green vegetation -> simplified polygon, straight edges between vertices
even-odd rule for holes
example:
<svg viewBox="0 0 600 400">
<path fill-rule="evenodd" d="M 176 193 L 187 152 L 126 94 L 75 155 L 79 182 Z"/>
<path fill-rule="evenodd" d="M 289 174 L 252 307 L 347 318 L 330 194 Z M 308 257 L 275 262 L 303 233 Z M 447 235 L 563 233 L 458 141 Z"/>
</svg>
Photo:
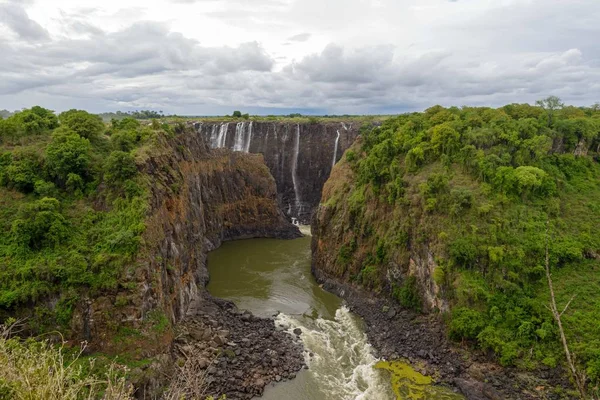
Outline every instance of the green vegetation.
<svg viewBox="0 0 600 400">
<path fill-rule="evenodd" d="M 343 271 L 354 277 L 368 272 L 369 280 L 361 282 L 377 291 L 386 290 L 408 307 L 419 307 L 414 296 L 419 293 L 414 281 L 397 282 L 389 271 L 400 266 L 407 275 L 410 258 L 424 268 L 423 254 L 432 254 L 437 264 L 431 278 L 439 287 L 438 295 L 450 304 L 449 333 L 452 338 L 495 353 L 501 364 L 532 368 L 542 365 L 565 364 L 556 324 L 548 308 L 549 292 L 544 269 L 546 221 L 550 221 L 550 262 L 559 309 L 576 295 L 562 319 L 571 349 L 580 368 L 587 373 L 590 388 L 597 387 L 600 377 L 600 241 L 600 117 L 598 109 L 564 106 L 557 98 L 548 98 L 536 105 L 512 104 L 499 108 L 447 107 L 435 106 L 422 113 L 412 113 L 389 119 L 380 126 L 362 129 L 362 139 L 347 154 L 341 165 L 351 168 L 355 181 L 339 183 L 330 193 L 337 201 L 325 204 L 333 208 L 347 207 L 347 212 L 340 211 L 337 218 L 345 218 L 346 241 L 339 250 L 336 264 L 344 263 Z M 358 240 L 357 252 L 350 253 L 349 235 Z M 387 250 L 385 257 L 378 257 L 380 248 Z"/>
<path fill-rule="evenodd" d="M 126 267 L 135 261 L 140 247 L 148 203 L 149 183 L 138 171 L 136 157 L 145 144 L 151 144 L 150 138 L 162 132 L 162 127 L 144 126 L 134 119 L 126 118 L 113 122 L 108 131 L 99 117 L 80 110 L 70 110 L 57 117 L 49 110 L 34 107 L 17 113 L 0 122 L 0 223 L 5 234 L 0 237 L 0 315 L 10 315 L 22 305 L 37 302 L 35 316 L 29 322 L 35 330 L 67 329 L 74 306 L 81 295 L 92 296 L 106 290 L 114 290 L 128 284 L 121 277 Z M 52 308 L 42 305 L 51 297 L 59 301 Z"/>
</svg>

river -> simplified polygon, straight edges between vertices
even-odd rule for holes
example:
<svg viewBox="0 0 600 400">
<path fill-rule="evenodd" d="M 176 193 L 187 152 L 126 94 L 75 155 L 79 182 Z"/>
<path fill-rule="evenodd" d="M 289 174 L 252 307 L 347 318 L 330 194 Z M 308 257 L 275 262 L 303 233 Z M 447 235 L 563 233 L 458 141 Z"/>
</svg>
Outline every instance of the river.
<svg viewBox="0 0 600 400">
<path fill-rule="evenodd" d="M 295 379 L 268 387 L 262 398 L 269 400 L 352 400 L 356 399 L 383 400 L 414 397 L 407 394 L 412 388 L 399 388 L 406 391 L 407 396 L 402 395 L 397 385 L 393 390 L 389 372 L 374 367 L 377 363 L 363 329 L 361 320 L 350 312 L 343 304 L 342 300 L 320 288 L 310 271 L 310 236 L 292 240 L 256 239 L 228 242 L 209 254 L 208 263 L 210 278 L 208 289 L 213 296 L 231 300 L 241 309 L 246 309 L 259 316 L 274 317 L 277 325 L 290 332 L 299 327 L 302 331 L 301 338 L 305 348 L 305 360 L 309 368 L 300 372 Z M 436 395 L 415 398 L 450 398 Z"/>
</svg>

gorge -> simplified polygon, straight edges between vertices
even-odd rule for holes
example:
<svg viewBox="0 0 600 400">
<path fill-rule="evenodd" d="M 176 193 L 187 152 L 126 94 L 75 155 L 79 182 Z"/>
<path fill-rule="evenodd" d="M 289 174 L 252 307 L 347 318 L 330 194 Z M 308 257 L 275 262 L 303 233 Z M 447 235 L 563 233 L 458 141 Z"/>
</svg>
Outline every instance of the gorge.
<svg viewBox="0 0 600 400">
<path fill-rule="evenodd" d="M 127 364 L 138 398 L 154 398 L 169 393 L 227 395 L 227 399 L 250 399 L 257 395 L 307 397 L 305 386 L 315 388 L 314 398 L 389 398 L 412 392 L 445 398 L 496 399 L 569 398 L 554 323 L 543 307 L 546 301 L 543 261 L 544 226 L 549 222 L 563 228 L 549 247 L 547 261 L 554 264 L 559 301 L 567 305 L 569 291 L 577 291 L 590 303 L 574 302 L 578 314 L 565 313 L 567 327 L 581 326 L 578 336 L 568 335 L 593 381 L 595 372 L 595 327 L 585 323 L 596 316 L 594 294 L 599 247 L 593 228 L 598 226 L 598 131 L 593 119 L 556 116 L 550 126 L 544 108 L 512 105 L 501 109 L 447 109 L 437 106 L 424 112 L 393 117 L 381 123 L 359 120 L 254 119 L 233 118 L 144 123 L 126 118 L 106 128 L 88 113 L 73 110 L 57 118 L 40 108 L 22 111 L 29 118 L 40 118 L 46 127 L 34 134 L 20 128 L 2 136 L 0 171 L 3 235 L 0 244 L 0 318 L 27 318 L 26 334 L 62 335 L 72 343 L 87 341 L 86 351 Z M 81 130 L 81 123 L 70 123 L 73 111 L 98 131 Z M 297 223 L 312 223 L 312 238 L 303 237 Z M 9 122 L 17 126 L 23 118 L 18 114 Z M 251 290 L 240 298 L 236 290 Z"/>
</svg>

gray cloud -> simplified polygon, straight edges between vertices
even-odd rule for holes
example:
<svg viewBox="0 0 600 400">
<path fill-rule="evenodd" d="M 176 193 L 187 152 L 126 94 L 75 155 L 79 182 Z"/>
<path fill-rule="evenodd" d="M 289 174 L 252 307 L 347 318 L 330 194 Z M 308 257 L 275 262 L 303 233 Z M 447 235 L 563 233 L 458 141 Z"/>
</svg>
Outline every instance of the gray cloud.
<svg viewBox="0 0 600 400">
<path fill-rule="evenodd" d="M 156 108 L 171 112 L 194 114 L 229 113 L 234 108 L 249 110 L 317 110 L 328 113 L 386 113 L 422 109 L 437 103 L 445 105 L 498 105 L 515 102 L 530 102 L 553 93 L 574 104 L 591 104 L 600 100 L 600 48 L 594 43 L 599 34 L 600 5 L 594 0 L 575 0 L 572 8 L 560 0 L 533 0 L 525 2 L 504 2 L 469 13 L 473 1 L 378 1 L 386 6 L 379 11 L 374 0 L 346 0 L 342 10 L 335 1 L 325 7 L 322 18 L 316 18 L 309 4 L 318 4 L 317 0 L 289 1 L 264 0 L 265 7 L 234 1 L 213 0 L 224 7 L 202 14 L 229 29 L 228 25 L 275 30 L 274 43 L 286 37 L 299 49 L 323 37 L 331 37 L 331 43 L 290 61 L 284 52 L 271 52 L 250 35 L 234 46 L 207 46 L 163 23 L 148 21 L 129 22 L 114 32 L 81 13 L 63 14 L 60 21 L 65 34 L 50 37 L 44 29 L 29 18 L 22 8 L 12 14 L 12 24 L 2 21 L 20 36 L 21 40 L 10 42 L 0 39 L 0 108 L 14 109 L 39 103 L 54 109 L 85 107 L 95 111 L 135 108 Z M 33 46 L 31 41 L 45 39 L 44 46 Z M 132 13 L 122 20 L 130 21 Z"/>
<path fill-rule="evenodd" d="M 20 5 L 12 3 L 5 4 L 0 4 L 0 22 L 8 27 L 23 39 L 36 41 L 49 39 L 49 34 L 45 29 L 35 21 L 31 20 L 26 12 Z"/>
</svg>

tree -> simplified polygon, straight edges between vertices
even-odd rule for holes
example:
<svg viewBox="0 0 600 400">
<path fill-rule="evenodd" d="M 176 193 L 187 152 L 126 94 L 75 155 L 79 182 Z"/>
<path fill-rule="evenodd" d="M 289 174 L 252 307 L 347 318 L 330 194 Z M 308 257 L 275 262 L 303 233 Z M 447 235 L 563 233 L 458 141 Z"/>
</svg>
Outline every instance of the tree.
<svg viewBox="0 0 600 400">
<path fill-rule="evenodd" d="M 30 109 L 26 109 L 11 116 L 7 121 L 14 121 L 20 134 L 21 133 L 27 135 L 36 134 L 40 134 L 46 131 L 54 129 L 58 126 L 58 121 L 56 115 L 50 110 L 37 106 L 35 106 Z"/>
<path fill-rule="evenodd" d="M 105 179 L 109 182 L 113 183 L 122 182 L 135 176 L 137 172 L 137 168 L 134 157 L 129 153 L 121 151 L 113 151 L 106 160 L 105 169 Z"/>
<path fill-rule="evenodd" d="M 61 124 L 73 131 L 82 137 L 89 139 L 99 136 L 104 131 L 104 125 L 101 118 L 99 116 L 91 114 L 85 111 L 73 109 L 62 113 L 59 116 Z"/>
<path fill-rule="evenodd" d="M 91 146 L 89 140 L 80 136 L 76 132 L 61 127 L 53 134 L 51 143 L 46 147 L 46 160 L 49 174 L 56 179 L 61 186 L 65 184 L 70 173 L 76 174 L 85 178 L 88 174 L 88 169 L 90 162 L 90 154 Z"/>
<path fill-rule="evenodd" d="M 50 246 L 60 244 L 68 235 L 67 221 L 60 211 L 60 202 L 54 198 L 45 198 L 25 205 L 20 209 L 16 219 L 12 222 L 12 233 L 15 241 L 23 250 L 28 248 L 36 250 L 46 246 Z"/>
<path fill-rule="evenodd" d="M 559 109 L 564 107 L 564 103 L 556 96 L 550 96 L 545 99 L 540 100 L 536 101 L 536 104 L 546 110 L 548 117 L 548 126 L 551 126 L 553 124 L 553 120 L 554 112 Z"/>
<path fill-rule="evenodd" d="M 38 154 L 32 150 L 16 150 L 11 153 L 5 153 L 0 162 L 0 184 L 6 186 L 14 188 L 22 192 L 27 193 L 33 191 L 35 183 L 39 178 L 39 174 L 42 169 L 42 162 Z"/>
<path fill-rule="evenodd" d="M 242 116 L 242 115 L 241 111 L 237 111 L 237 110 L 233 112 L 232 116 L 235 118 L 241 118 Z"/>
</svg>

